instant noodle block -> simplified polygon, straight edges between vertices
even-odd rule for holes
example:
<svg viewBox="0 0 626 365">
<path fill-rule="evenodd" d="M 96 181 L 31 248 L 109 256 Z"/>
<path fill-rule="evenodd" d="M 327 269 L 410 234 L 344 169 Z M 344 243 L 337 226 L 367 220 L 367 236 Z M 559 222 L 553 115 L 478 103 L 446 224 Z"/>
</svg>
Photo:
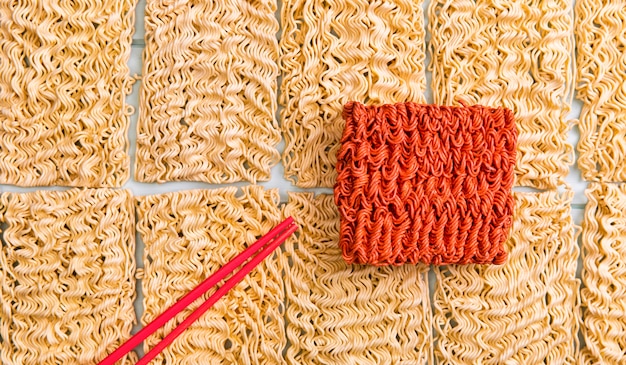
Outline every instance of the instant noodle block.
<svg viewBox="0 0 626 365">
<path fill-rule="evenodd" d="M 126 104 L 125 97 L 131 93 L 134 80 L 130 76 L 128 67 L 134 23 L 136 0 L 70 1 L 1 1 L 0 7 L 0 184 L 31 186 L 121 187 L 128 179 L 130 164 L 127 135 L 132 107 Z"/>
<path fill-rule="evenodd" d="M 357 101 L 367 104 L 377 104 L 409 101 L 424 102 L 425 78 L 424 68 L 425 52 L 425 37 L 422 1 L 396 0 L 387 1 L 377 0 L 304 1 L 286 0 L 282 2 L 281 18 L 282 34 L 280 44 L 280 63 L 282 78 L 280 102 L 282 106 L 281 119 L 285 145 L 283 164 L 285 168 L 285 178 L 300 187 L 332 187 L 336 178 L 335 164 L 344 122 L 342 118 L 343 105 L 350 101 Z"/>
<path fill-rule="evenodd" d="M 517 134 L 513 113 L 508 109 L 477 106 L 451 107 L 405 103 L 377 106 L 365 106 L 359 103 L 348 103 L 344 109 L 345 127 L 336 167 L 338 174 L 334 192 L 341 219 L 340 239 L 339 243 L 344 259 L 349 263 L 381 265 L 399 265 L 407 263 L 445 264 L 458 263 L 503 264 L 508 253 L 502 248 L 511 227 L 514 201 L 511 192 L 513 184 Z"/>
<path fill-rule="evenodd" d="M 141 320 L 144 325 L 151 321 L 251 244 L 268 232 L 282 220 L 278 205 L 279 199 L 277 190 L 266 191 L 261 186 L 250 186 L 240 189 L 233 187 L 211 190 L 195 190 L 138 197 L 138 230 L 145 244 L 144 261 L 145 266 L 142 284 L 145 310 Z M 160 354 L 155 361 L 160 364 L 284 364 L 282 352 L 286 344 L 284 325 L 284 298 L 283 275 L 278 252 L 266 259 Z M 162 339 L 214 292 L 215 287 L 203 296 L 203 300 L 196 301 L 144 342 L 144 350 L 148 350 Z"/>
<path fill-rule="evenodd" d="M 280 132 L 275 116 L 277 107 L 276 94 L 278 70 L 278 42 L 276 36 L 279 26 L 274 14 L 277 7 L 276 0 L 248 1 L 240 0 L 218 1 L 175 1 L 147 0 L 145 24 L 146 29 L 143 70 L 137 138 L 137 152 L 135 178 L 142 182 L 199 181 L 217 184 L 244 181 L 254 182 L 270 180 L 270 168 L 279 162 L 280 156 L 276 147 L 280 140 Z"/>
<path fill-rule="evenodd" d="M 72 190 L 66 191 L 42 191 L 31 193 L 5 193 L 0 196 L 0 221 L 4 226 L 2 234 L 3 242 L 0 251 L 0 362 L 5 365 L 93 365 L 104 358 L 130 336 L 133 325 L 136 321 L 133 303 L 135 296 L 135 258 L 134 205 L 130 191 L 105 189 Z M 121 360 L 119 364 L 130 365 L 135 363 L 137 357 L 132 353 Z"/>
<path fill-rule="evenodd" d="M 289 264 L 285 269 L 287 339 L 289 344 L 286 354 L 287 363 L 292 365 L 325 364 L 358 364 L 366 365 L 389 364 L 426 364 L 432 356 L 431 315 L 427 277 L 428 266 L 412 265 L 379 267 L 347 264 L 342 258 L 338 245 L 339 237 L 339 215 L 331 195 L 315 195 L 311 193 L 290 193 L 288 202 L 284 209 L 284 216 L 292 216 L 301 229 L 285 245 L 285 258 Z"/>
<path fill-rule="evenodd" d="M 453 265 L 434 267 L 436 279 L 434 299 L 435 356 L 438 364 L 575 364 L 579 356 L 578 330 L 580 317 L 579 302 L 579 281 L 576 277 L 577 260 L 579 252 L 570 207 L 573 194 L 569 191 L 562 193 L 550 191 L 539 193 L 515 193 L 515 211 L 511 236 L 504 246 L 509 255 L 507 262 L 502 266 L 487 265 Z"/>
<path fill-rule="evenodd" d="M 581 292 L 583 312 L 583 321 L 582 332 L 586 347 L 582 351 L 582 364 L 623 364 L 626 360 L 626 299 L 624 292 L 626 288 L 626 236 L 626 185 L 591 183 L 586 192 L 588 201 L 583 222 L 582 246 L 583 250 L 583 263 L 582 278 L 584 286 Z"/>
<path fill-rule="evenodd" d="M 625 59 L 626 49 L 626 14 L 623 1 L 577 0 L 576 6 L 577 72 L 578 79 L 577 96 L 583 103 L 579 124 L 580 136 L 578 147 L 579 156 L 578 165 L 584 178 L 589 181 L 597 181 L 626 182 L 626 94 L 626 63 Z"/>
<path fill-rule="evenodd" d="M 574 160 L 573 147 L 566 142 L 570 125 L 566 119 L 569 112 L 574 86 L 574 65 L 573 18 L 572 0 L 544 0 L 528 1 L 506 0 L 431 0 L 428 13 L 432 55 L 431 66 L 433 74 L 432 84 L 434 103 L 448 105 L 459 103 L 488 105 L 492 107 L 503 106 L 513 111 L 519 133 L 517 159 L 515 168 L 516 185 L 544 189 L 555 188 L 563 183 Z"/>
</svg>

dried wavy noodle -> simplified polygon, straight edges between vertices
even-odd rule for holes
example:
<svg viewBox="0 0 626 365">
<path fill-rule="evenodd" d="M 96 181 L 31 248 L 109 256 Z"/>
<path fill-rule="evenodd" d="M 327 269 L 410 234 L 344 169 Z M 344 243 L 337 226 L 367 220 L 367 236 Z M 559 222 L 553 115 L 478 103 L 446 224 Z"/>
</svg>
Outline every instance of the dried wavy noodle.
<svg viewBox="0 0 626 365">
<path fill-rule="evenodd" d="M 148 0 L 146 7 L 146 39 L 137 141 L 136 180 L 144 182 L 159 182 L 185 180 L 224 183 L 245 180 L 252 182 L 270 179 L 270 168 L 278 162 L 280 156 L 276 147 L 280 140 L 280 131 L 275 119 L 278 46 L 276 37 L 278 23 L 274 15 L 277 7 L 276 0 L 251 1 L 237 0 L 219 1 L 177 0 L 168 2 Z"/>
<path fill-rule="evenodd" d="M 238 191 L 235 187 L 213 190 L 193 190 L 138 198 L 138 230 L 145 244 L 143 290 L 145 311 L 141 319 L 145 325 L 191 290 L 198 284 L 279 223 L 278 190 L 265 191 L 259 186 L 251 186 Z M 284 330 L 283 307 L 284 293 L 281 269 L 276 255 L 269 257 L 198 320 L 157 357 L 156 364 L 284 364 L 282 353 L 286 342 Z M 201 301 L 197 301 L 146 341 L 143 347 L 148 350 L 200 305 Z"/>
<path fill-rule="evenodd" d="M 626 1 L 576 0 L 576 25 L 578 78 L 577 97 L 583 101 L 579 125 L 580 135 L 578 146 L 579 156 L 578 165 L 585 180 L 597 180 L 619 182 L 626 181 L 626 28 Z"/>
<path fill-rule="evenodd" d="M 582 276 L 584 287 L 581 292 L 584 322 L 582 332 L 586 346 L 582 352 L 580 364 L 624 364 L 626 360 L 626 298 L 624 294 L 626 287 L 626 229 L 626 185 L 592 183 L 586 192 L 588 202 L 585 212 L 582 241 L 583 253 L 583 265 Z"/>
<path fill-rule="evenodd" d="M 514 201 L 511 192 L 513 182 L 517 132 L 513 114 L 509 109 L 478 106 L 457 107 L 398 103 L 393 105 L 371 106 L 350 102 L 344 109 L 345 126 L 336 166 L 338 174 L 334 192 L 341 219 L 340 239 L 339 243 L 344 259 L 349 263 L 381 265 L 400 265 L 406 263 L 447 264 L 456 263 L 503 264 L 508 253 L 502 248 L 511 228 Z"/>
<path fill-rule="evenodd" d="M 6 223 L 0 255 L 0 363 L 7 365 L 55 365 L 59 364 L 88 365 L 97 363 L 129 337 L 136 319 L 133 304 L 135 296 L 135 262 L 134 209 L 131 194 L 126 190 L 92 189 L 82 190 L 74 189 L 66 192 L 4 193 L 0 199 L 0 222 Z M 130 354 L 118 364 L 134 364 L 137 356 Z"/>
<path fill-rule="evenodd" d="M 98 187 L 120 187 L 129 177 L 129 163 L 127 131 L 132 108 L 125 103 L 126 96 L 132 92 L 132 82 L 127 65 L 134 28 L 134 14 L 137 0 L 115 0 L 101 1 L 76 0 L 70 1 L 0 1 L 0 183 L 28 186 L 56 185 Z"/>
<path fill-rule="evenodd" d="M 454 1 L 432 0 L 429 10 L 429 28 L 432 36 L 431 41 L 434 103 L 447 105 L 461 101 L 471 104 L 508 107 L 516 115 L 519 134 L 516 170 L 516 185 L 544 188 L 553 188 L 563 183 L 573 159 L 573 149 L 567 142 L 568 125 L 565 119 L 570 109 L 569 104 L 573 91 L 573 21 L 571 0 L 458 0 Z"/>
<path fill-rule="evenodd" d="M 282 79 L 280 103 L 284 106 L 281 117 L 286 145 L 283 157 L 286 178 L 301 187 L 332 187 L 336 177 L 335 167 L 338 145 L 344 124 L 341 115 L 344 104 L 351 100 L 369 104 L 380 104 L 409 101 L 424 102 L 425 79 L 424 68 L 424 34 L 422 1 L 395 0 L 391 1 L 375 0 L 304 1 L 286 0 L 282 6 L 281 18 L 282 30 L 280 64 L 282 72 Z"/>
<path fill-rule="evenodd" d="M 406 265 L 398 267 L 383 267 L 347 265 L 341 257 L 341 252 L 338 247 L 339 231 L 339 216 L 331 195 L 321 195 L 314 197 L 312 193 L 290 193 L 288 203 L 284 209 L 285 216 L 293 216 L 300 228 L 296 236 L 285 243 L 286 258 L 291 264 L 285 273 L 287 312 L 287 334 L 290 344 L 287 351 L 287 364 L 425 364 L 432 356 L 431 317 L 426 276 L 427 266 Z"/>
<path fill-rule="evenodd" d="M 578 253 L 578 248 L 571 216 L 570 204 L 573 194 L 569 191 L 561 195 L 554 191 L 539 193 L 514 193 L 516 204 L 511 239 L 504 245 L 509 253 L 508 262 L 501 266 L 453 265 L 434 268 L 437 280 L 434 296 L 435 352 L 438 364 L 573 364 L 578 351 L 578 324 L 579 318 L 578 297 L 579 281 L 575 279 Z"/>
</svg>

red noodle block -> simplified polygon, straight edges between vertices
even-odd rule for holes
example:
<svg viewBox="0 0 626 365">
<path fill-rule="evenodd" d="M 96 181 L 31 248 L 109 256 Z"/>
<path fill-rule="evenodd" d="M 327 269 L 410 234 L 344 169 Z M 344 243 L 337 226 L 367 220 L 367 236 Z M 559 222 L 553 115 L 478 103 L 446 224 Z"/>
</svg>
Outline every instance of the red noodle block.
<svg viewBox="0 0 626 365">
<path fill-rule="evenodd" d="M 517 135 L 513 112 L 504 108 L 492 108 L 478 105 L 461 107 L 426 105 L 407 102 L 393 105 L 366 106 L 356 102 L 346 104 L 343 114 L 346 124 L 337 158 L 338 176 L 334 190 L 335 201 L 339 209 L 341 220 L 339 245 L 347 263 L 382 265 L 400 265 L 405 263 L 448 264 L 503 264 L 508 256 L 503 247 L 511 226 L 514 203 L 511 191 L 513 185 Z"/>
</svg>

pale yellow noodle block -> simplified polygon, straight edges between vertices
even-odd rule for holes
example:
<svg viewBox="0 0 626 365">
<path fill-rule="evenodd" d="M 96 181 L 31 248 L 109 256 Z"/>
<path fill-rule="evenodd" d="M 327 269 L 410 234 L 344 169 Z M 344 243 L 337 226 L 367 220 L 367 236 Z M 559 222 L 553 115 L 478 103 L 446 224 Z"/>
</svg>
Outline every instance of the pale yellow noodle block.
<svg viewBox="0 0 626 365">
<path fill-rule="evenodd" d="M 181 298 L 197 285 L 278 224 L 281 217 L 278 207 L 278 190 L 265 191 L 261 186 L 250 186 L 238 191 L 235 187 L 213 190 L 197 190 L 138 197 L 138 230 L 145 244 L 144 260 L 145 270 L 142 284 L 145 310 L 141 320 L 145 325 Z M 278 255 L 274 254 L 266 259 L 239 284 L 229 292 L 157 357 L 158 364 L 284 364 L 282 352 L 286 344 L 283 303 L 284 299 L 283 276 Z M 197 301 L 145 342 L 144 349 L 148 350 L 200 305 L 202 301 Z"/>
<path fill-rule="evenodd" d="M 500 266 L 489 265 L 445 266 L 434 268 L 437 280 L 434 296 L 435 354 L 439 364 L 574 364 L 579 347 L 577 334 L 580 315 L 578 291 L 580 284 L 576 276 L 577 259 L 579 252 L 576 240 L 577 234 L 572 222 L 570 205 L 573 194 L 569 191 L 562 194 L 552 191 L 540 193 L 515 193 L 516 207 L 511 235 L 505 246 L 509 254 L 507 263 Z"/>
<path fill-rule="evenodd" d="M 626 185 L 591 183 L 586 193 L 588 199 L 583 224 L 582 246 L 583 250 L 583 264 L 582 277 L 585 288 L 581 292 L 584 322 L 582 332 L 586 346 L 582 351 L 581 364 L 622 364 L 626 363 L 626 285 Z"/>
<path fill-rule="evenodd" d="M 571 0 L 432 0 L 429 10 L 429 26 L 431 37 L 432 60 L 430 66 L 433 72 L 432 88 L 435 103 L 448 105 L 462 102 L 510 108 L 515 114 L 519 133 L 516 169 L 516 185 L 540 188 L 553 188 L 563 183 L 573 159 L 573 147 L 566 142 L 569 126 L 566 120 L 573 91 L 573 20 Z"/>
<path fill-rule="evenodd" d="M 190 0 L 147 0 L 145 24 L 146 37 L 137 139 L 136 179 L 143 182 L 190 181 L 202 181 L 212 183 L 225 183 L 246 180 L 252 182 L 269 180 L 271 167 L 278 163 L 280 157 L 276 147 L 280 140 L 280 131 L 275 117 L 276 105 L 278 42 L 276 37 L 279 27 L 274 14 L 277 8 L 276 0 L 247 1 L 243 0 L 212 1 Z"/>
<path fill-rule="evenodd" d="M 342 114 L 344 104 L 349 101 L 357 101 L 368 104 L 378 104 L 410 101 L 424 102 L 425 79 L 424 68 L 425 51 L 422 1 L 396 0 L 366 0 L 312 1 L 284 0 L 281 11 L 282 37 L 280 42 L 282 79 L 280 103 L 285 107 L 280 114 L 286 145 L 283 157 L 286 178 L 301 187 L 332 187 L 336 178 L 336 155 L 344 125 Z"/>
<path fill-rule="evenodd" d="M 620 182 L 626 182 L 626 1 L 576 0 L 576 25 L 578 78 L 577 96 L 583 103 L 579 126 L 580 132 L 580 139 L 577 147 L 579 152 L 578 164 L 584 179 Z"/>
<path fill-rule="evenodd" d="M 288 203 L 284 209 L 285 216 L 292 216 L 300 227 L 297 237 L 289 240 L 285 245 L 285 256 L 291 265 L 286 269 L 285 276 L 287 312 L 287 334 L 290 344 L 287 353 L 287 362 L 294 365 L 307 364 L 413 364 L 426 364 L 432 357 L 431 316 L 427 277 L 428 266 L 408 265 L 396 267 L 383 267 L 348 265 L 343 261 L 338 245 L 339 231 L 339 215 L 331 195 L 321 195 L 314 197 L 312 193 L 290 193 Z"/>
<path fill-rule="evenodd" d="M 72 190 L 63 192 L 43 191 L 31 193 L 3 193 L 0 198 L 0 220 L 5 226 L 0 254 L 0 363 L 7 365 L 94 365 L 129 337 L 136 319 L 133 304 L 135 297 L 135 258 L 134 205 L 130 191 L 103 189 Z M 117 364 L 134 364 L 137 356 L 130 354 Z"/>
<path fill-rule="evenodd" d="M 132 108 L 124 102 L 131 90 L 133 81 L 127 65 L 130 55 L 136 0 L 107 0 L 101 1 L 76 0 L 72 1 L 0 1 L 0 124 L 0 184 L 11 184 L 23 186 L 47 186 L 54 185 L 92 187 L 121 187 L 129 178 L 129 163 L 127 132 Z"/>
</svg>

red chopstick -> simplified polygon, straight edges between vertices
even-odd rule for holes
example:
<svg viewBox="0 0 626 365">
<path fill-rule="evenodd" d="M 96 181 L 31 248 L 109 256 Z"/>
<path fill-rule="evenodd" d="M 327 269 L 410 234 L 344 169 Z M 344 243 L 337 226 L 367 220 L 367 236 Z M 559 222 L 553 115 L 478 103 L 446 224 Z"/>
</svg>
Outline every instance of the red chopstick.
<svg viewBox="0 0 626 365">
<path fill-rule="evenodd" d="M 253 258 L 237 272 L 180 324 L 160 342 L 147 353 L 136 365 L 144 365 L 148 363 L 170 344 L 186 329 L 232 288 L 236 285 L 252 270 L 287 239 L 298 228 L 291 217 L 289 217 L 221 268 L 178 301 L 124 343 L 97 365 L 112 365 L 120 359 L 175 316 L 240 266 L 251 257 Z M 257 256 L 252 256 L 260 250 Z"/>
</svg>

